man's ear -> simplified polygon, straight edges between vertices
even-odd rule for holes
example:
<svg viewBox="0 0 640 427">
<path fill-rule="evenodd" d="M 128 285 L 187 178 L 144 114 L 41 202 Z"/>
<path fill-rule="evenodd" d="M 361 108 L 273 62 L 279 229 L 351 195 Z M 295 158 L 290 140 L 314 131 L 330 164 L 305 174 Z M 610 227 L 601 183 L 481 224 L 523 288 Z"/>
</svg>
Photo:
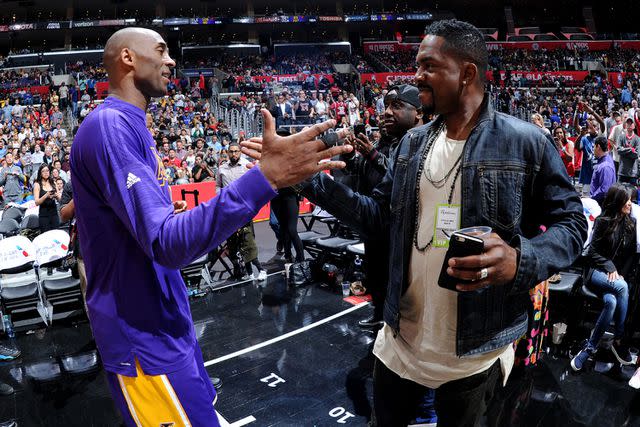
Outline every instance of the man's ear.
<svg viewBox="0 0 640 427">
<path fill-rule="evenodd" d="M 423 116 L 423 112 L 421 108 L 418 108 L 415 120 L 415 124 L 417 125 L 419 123 Z"/>
<path fill-rule="evenodd" d="M 469 85 L 473 83 L 478 77 L 478 73 L 479 71 L 475 63 L 467 62 L 463 62 L 462 79 L 465 85 Z"/>
<path fill-rule="evenodd" d="M 133 67 L 135 60 L 135 52 L 132 50 L 128 48 L 123 48 L 120 53 L 120 58 L 123 64 L 124 64 L 130 67 Z"/>
</svg>

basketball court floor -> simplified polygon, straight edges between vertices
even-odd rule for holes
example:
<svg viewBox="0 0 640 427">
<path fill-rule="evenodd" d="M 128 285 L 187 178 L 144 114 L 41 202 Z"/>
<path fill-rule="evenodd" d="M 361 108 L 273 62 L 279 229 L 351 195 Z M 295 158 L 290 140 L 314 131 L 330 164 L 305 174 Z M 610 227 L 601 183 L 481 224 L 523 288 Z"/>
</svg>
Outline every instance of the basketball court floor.
<svg viewBox="0 0 640 427">
<path fill-rule="evenodd" d="M 338 293 L 318 284 L 293 289 L 287 285 L 279 263 L 270 263 L 268 281 L 231 283 L 192 300 L 192 311 L 196 331 L 209 374 L 223 380 L 216 407 L 223 425 L 242 426 L 366 426 L 371 415 L 373 358 L 371 354 L 375 334 L 358 327 L 357 322 L 371 313 L 370 305 L 354 297 L 346 301 Z M 121 420 L 112 403 L 87 320 L 60 322 L 52 327 L 19 334 L 14 342 L 22 351 L 22 358 L 0 364 L 0 380 L 13 386 L 17 393 L 0 399 L 0 421 L 16 420 L 19 426 L 121 426 Z M 502 426 L 640 426 L 640 397 L 625 384 L 630 372 L 604 374 L 595 370 L 573 375 L 567 358 L 547 355 L 535 367 L 514 375 L 497 400 Z M 267 224 L 261 223 L 255 226 L 262 259 L 267 260 L 273 255 L 275 243 Z"/>
</svg>

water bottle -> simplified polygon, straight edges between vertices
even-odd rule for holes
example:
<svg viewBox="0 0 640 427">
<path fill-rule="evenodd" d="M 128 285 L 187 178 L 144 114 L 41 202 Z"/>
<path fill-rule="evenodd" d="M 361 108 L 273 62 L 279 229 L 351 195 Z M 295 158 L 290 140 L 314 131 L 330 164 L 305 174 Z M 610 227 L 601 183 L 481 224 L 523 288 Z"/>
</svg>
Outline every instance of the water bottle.
<svg viewBox="0 0 640 427">
<path fill-rule="evenodd" d="M 10 318 L 10 316 L 5 314 L 2 318 L 3 320 L 3 324 L 4 330 L 6 334 L 9 338 L 15 338 L 15 334 Z"/>
</svg>

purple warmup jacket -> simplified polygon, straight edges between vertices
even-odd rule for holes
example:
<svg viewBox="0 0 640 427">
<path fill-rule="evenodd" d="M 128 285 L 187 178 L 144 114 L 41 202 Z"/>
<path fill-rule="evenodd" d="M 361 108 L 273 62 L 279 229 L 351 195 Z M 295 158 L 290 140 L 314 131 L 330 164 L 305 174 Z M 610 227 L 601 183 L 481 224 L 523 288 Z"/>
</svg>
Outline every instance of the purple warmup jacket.
<svg viewBox="0 0 640 427">
<path fill-rule="evenodd" d="M 215 248 L 236 230 L 251 220 L 262 206 L 277 194 L 258 168 L 254 168 L 220 192 L 217 197 L 187 212 L 175 216 L 162 163 L 156 151 L 156 144 L 145 125 L 145 111 L 115 97 L 110 97 L 84 120 L 72 145 L 71 166 L 75 207 L 81 246 L 88 279 L 87 302 L 92 329 L 106 370 L 126 376 L 136 376 L 135 361 L 136 357 L 144 372 L 150 375 L 166 374 L 181 369 L 188 363 L 197 344 L 185 285 L 178 270 Z"/>
</svg>

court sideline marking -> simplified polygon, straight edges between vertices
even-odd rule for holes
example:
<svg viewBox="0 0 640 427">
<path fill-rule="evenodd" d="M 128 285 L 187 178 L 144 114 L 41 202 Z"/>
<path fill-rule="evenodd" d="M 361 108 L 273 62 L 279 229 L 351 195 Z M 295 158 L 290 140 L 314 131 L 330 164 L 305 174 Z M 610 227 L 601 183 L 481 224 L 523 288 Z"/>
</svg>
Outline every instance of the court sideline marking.
<svg viewBox="0 0 640 427">
<path fill-rule="evenodd" d="M 213 291 L 215 291 L 228 288 L 247 283 L 253 282 L 257 282 L 257 280 L 255 279 L 247 279 L 241 281 L 235 282 L 217 287 L 209 287 L 208 290 Z M 274 275 L 281 274 L 286 271 L 284 269 L 282 270 L 267 274 L 267 277 L 270 277 Z M 266 281 L 263 282 L 266 283 Z"/>
<path fill-rule="evenodd" d="M 230 423 L 218 412 L 216 410 L 216 414 L 218 417 L 219 422 L 221 427 L 241 427 L 256 421 L 255 417 L 251 416 L 246 417 L 240 420 Z"/>
<path fill-rule="evenodd" d="M 333 315 L 298 329 L 289 332 L 285 334 L 246 348 L 212 360 L 206 361 L 203 366 L 207 367 L 239 356 L 259 349 L 289 338 L 326 323 L 369 305 L 369 302 L 363 302 Z"/>
</svg>

